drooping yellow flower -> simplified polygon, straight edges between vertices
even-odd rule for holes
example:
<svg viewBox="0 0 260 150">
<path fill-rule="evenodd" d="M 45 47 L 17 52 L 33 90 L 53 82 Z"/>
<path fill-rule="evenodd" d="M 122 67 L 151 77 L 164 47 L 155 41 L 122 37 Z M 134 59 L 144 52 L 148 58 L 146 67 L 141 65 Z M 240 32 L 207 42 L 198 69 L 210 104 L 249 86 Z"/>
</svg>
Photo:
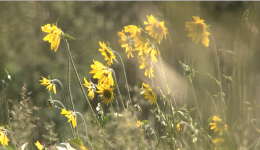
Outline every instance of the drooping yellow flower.
<svg viewBox="0 0 260 150">
<path fill-rule="evenodd" d="M 140 127 L 142 124 L 143 123 L 139 120 L 138 119 L 136 123 L 137 127 Z"/>
<path fill-rule="evenodd" d="M 48 33 L 50 33 L 42 39 L 45 41 L 49 41 L 47 42 L 51 43 L 51 50 L 55 49 L 53 50 L 56 52 L 59 46 L 60 42 L 60 37 L 62 32 L 61 29 L 60 29 L 56 26 L 53 24 L 51 28 L 51 25 L 49 24 L 46 25 L 41 27 L 42 31 Z"/>
<path fill-rule="evenodd" d="M 157 21 L 153 15 L 150 16 L 150 18 L 147 14 L 148 22 L 144 21 L 144 24 L 147 25 L 149 25 L 144 29 L 146 30 L 150 33 L 148 34 L 151 35 L 160 45 L 160 43 L 162 40 L 163 36 L 164 36 L 166 40 L 167 29 L 168 28 L 164 27 L 164 21 L 160 22 Z"/>
<path fill-rule="evenodd" d="M 83 85 L 88 88 L 88 93 L 89 91 L 88 95 L 91 99 L 92 100 L 94 98 L 95 92 L 96 89 L 94 85 L 91 81 L 89 82 L 87 81 L 85 77 L 84 78 L 85 83 Z"/>
<path fill-rule="evenodd" d="M 35 144 L 39 150 L 43 150 L 44 148 L 43 144 L 42 146 L 41 144 L 38 140 Z"/>
<path fill-rule="evenodd" d="M 189 34 L 187 35 L 190 37 L 192 37 L 192 41 L 196 43 L 196 44 L 201 40 L 203 44 L 207 47 L 209 46 L 209 40 L 208 35 L 210 35 L 210 34 L 207 30 L 208 26 L 204 23 L 204 20 L 200 20 L 198 17 L 194 16 L 193 15 L 193 20 L 194 18 L 195 22 L 194 21 L 190 22 L 186 22 L 186 30 L 189 30 Z"/>
<path fill-rule="evenodd" d="M 158 62 L 157 56 L 158 57 L 159 56 L 157 51 L 154 46 L 155 45 L 151 45 L 147 42 L 145 45 L 144 53 L 146 54 L 146 57 L 149 57 L 149 55 L 153 63 L 154 62 Z"/>
<path fill-rule="evenodd" d="M 214 122 L 215 123 L 209 123 L 210 126 L 211 124 L 211 128 L 209 129 L 213 130 L 214 128 L 214 132 L 220 131 L 219 132 L 219 134 L 222 134 L 224 130 L 226 131 L 227 129 L 227 125 L 225 125 L 225 129 L 222 128 L 224 128 L 224 125 L 220 118 L 217 118 L 219 117 L 214 115 L 212 119 Z"/>
<path fill-rule="evenodd" d="M 94 64 L 91 65 L 91 68 L 94 70 L 92 70 L 88 73 L 94 74 L 96 74 L 92 77 L 95 78 L 99 79 L 98 84 L 106 84 L 110 86 L 113 86 L 114 84 L 114 80 L 112 76 L 112 73 L 107 66 L 105 66 L 101 63 L 97 61 L 94 61 Z"/>
<path fill-rule="evenodd" d="M 132 49 L 131 45 L 131 41 L 132 41 L 130 37 L 126 36 L 123 32 L 122 30 L 122 32 L 118 32 L 118 35 L 120 39 L 118 41 L 119 44 L 121 44 L 121 47 L 125 47 L 126 49 L 127 57 L 129 60 L 129 56 L 133 57 L 132 52 L 133 51 L 135 50 L 133 49 Z"/>
<path fill-rule="evenodd" d="M 222 138 L 216 138 L 211 141 L 214 143 L 214 149 L 217 150 L 226 150 L 229 148 L 225 147 L 225 140 Z"/>
<path fill-rule="evenodd" d="M 148 84 L 147 82 L 147 84 L 143 83 L 143 87 L 144 85 L 143 89 L 142 87 L 143 93 L 141 94 L 145 95 L 145 99 L 148 99 L 151 103 L 151 105 L 155 103 L 156 103 L 157 99 L 156 95 L 154 91 L 152 89 Z"/>
<path fill-rule="evenodd" d="M 102 44 L 99 40 L 99 45 L 101 46 L 101 50 L 100 48 L 99 50 L 103 56 L 105 56 L 104 60 L 107 60 L 108 61 L 106 65 L 111 66 L 112 63 L 113 65 L 113 59 L 117 57 L 115 56 L 110 48 L 108 48 L 104 42 Z"/>
<path fill-rule="evenodd" d="M 75 113 L 71 111 L 67 111 L 66 109 L 62 109 L 62 110 L 61 114 L 65 114 L 65 118 L 66 117 L 69 119 L 68 122 L 72 121 L 72 124 L 74 128 L 75 128 L 77 124 L 76 120 L 77 118 L 76 119 L 76 114 Z"/>
<path fill-rule="evenodd" d="M 10 141 L 7 137 L 5 133 L 0 129 L 0 140 L 1 144 L 5 147 L 7 145 L 8 147 L 8 141 Z"/>
<path fill-rule="evenodd" d="M 136 50 L 139 50 L 138 56 L 139 54 L 140 56 L 144 54 L 143 53 L 145 47 L 145 43 L 147 42 L 146 38 L 142 35 L 143 31 L 142 33 L 141 29 L 134 25 L 127 25 L 129 26 L 125 26 L 124 29 L 125 29 L 124 32 L 126 33 L 130 33 L 130 36 L 129 37 L 133 38 L 135 42 L 134 45 Z"/>
<path fill-rule="evenodd" d="M 114 88 L 110 88 L 110 86 L 102 84 L 101 83 L 98 87 L 97 85 L 97 89 L 100 90 L 95 92 L 100 93 L 101 96 L 103 100 L 102 102 L 104 102 L 108 107 L 108 105 L 110 102 L 110 101 L 112 102 L 114 98 L 113 93 Z"/>
<path fill-rule="evenodd" d="M 145 76 L 148 76 L 150 79 L 150 77 L 154 77 L 153 73 L 153 69 L 151 63 L 148 63 L 145 58 L 144 59 L 142 55 L 141 57 L 139 56 L 136 57 L 140 60 L 138 62 L 140 65 L 140 67 L 138 68 L 143 69 L 145 68 Z"/>
<path fill-rule="evenodd" d="M 43 80 L 38 80 L 43 83 L 39 84 L 45 86 L 47 86 L 47 88 L 45 89 L 49 89 L 49 92 L 52 88 L 53 90 L 53 91 L 56 95 L 56 85 L 49 80 L 43 77 L 42 76 Z"/>
</svg>

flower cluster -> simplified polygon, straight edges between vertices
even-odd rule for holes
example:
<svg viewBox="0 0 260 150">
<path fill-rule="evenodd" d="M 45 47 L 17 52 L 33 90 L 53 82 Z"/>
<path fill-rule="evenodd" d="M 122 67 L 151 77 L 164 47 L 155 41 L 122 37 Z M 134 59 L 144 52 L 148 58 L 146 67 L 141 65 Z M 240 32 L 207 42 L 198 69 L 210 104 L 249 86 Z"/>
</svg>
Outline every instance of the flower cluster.
<svg viewBox="0 0 260 150">
<path fill-rule="evenodd" d="M 138 27 L 134 25 L 129 25 L 124 27 L 124 28 L 125 29 L 118 33 L 119 38 L 118 43 L 121 44 L 121 47 L 125 48 L 127 54 L 128 60 L 130 56 L 133 57 L 132 51 L 140 51 L 138 52 L 138 56 L 140 67 L 138 68 L 142 69 L 145 69 L 145 76 L 148 76 L 149 78 L 154 77 L 153 73 L 152 62 L 158 62 L 158 58 L 160 54 L 157 48 L 156 47 L 156 43 L 161 43 L 163 36 L 164 36 L 166 40 L 167 30 L 167 29 L 164 25 L 164 21 L 160 22 L 152 15 L 151 16 L 147 16 L 148 20 L 148 22 L 144 21 L 144 25 L 146 25 L 145 30 L 144 30 L 140 27 Z M 150 40 L 151 38 L 148 38 L 148 36 L 152 37 L 153 40 Z M 125 34 L 129 34 L 128 36 Z"/>
</svg>

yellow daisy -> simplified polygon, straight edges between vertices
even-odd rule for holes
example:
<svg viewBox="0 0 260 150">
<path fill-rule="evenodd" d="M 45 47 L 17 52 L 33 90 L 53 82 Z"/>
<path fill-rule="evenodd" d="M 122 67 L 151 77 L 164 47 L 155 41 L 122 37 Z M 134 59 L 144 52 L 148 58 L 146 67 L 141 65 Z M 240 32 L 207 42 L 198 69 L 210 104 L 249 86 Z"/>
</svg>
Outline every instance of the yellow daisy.
<svg viewBox="0 0 260 150">
<path fill-rule="evenodd" d="M 157 51 L 154 46 L 155 45 L 152 45 L 147 42 L 145 45 L 144 53 L 146 54 L 146 57 L 149 57 L 149 55 L 153 63 L 154 62 L 158 62 L 158 59 L 157 59 L 159 56 Z"/>
<path fill-rule="evenodd" d="M 160 43 L 162 40 L 163 36 L 164 36 L 166 40 L 167 29 L 168 28 L 164 27 L 164 21 L 160 22 L 157 21 L 153 15 L 150 16 L 150 18 L 147 14 L 148 22 L 144 21 L 144 24 L 147 25 L 149 25 L 144 29 L 146 30 L 150 33 L 148 34 L 151 35 L 160 45 Z"/>
<path fill-rule="evenodd" d="M 51 43 L 51 50 L 55 49 L 53 50 L 56 52 L 59 46 L 60 42 L 60 37 L 62 32 L 60 28 L 59 30 L 58 27 L 53 24 L 51 28 L 50 24 L 48 24 L 46 25 L 41 27 L 42 31 L 48 33 L 50 33 L 42 39 L 45 41 L 49 41 L 47 42 Z"/>
<path fill-rule="evenodd" d="M 140 60 L 138 62 L 140 65 L 140 67 L 138 68 L 143 69 L 145 68 L 145 76 L 148 76 L 150 79 L 150 77 L 154 77 L 153 73 L 153 69 L 151 63 L 148 63 L 145 58 L 142 57 L 144 56 L 139 57 L 141 56 L 136 57 Z"/>
<path fill-rule="evenodd" d="M 7 137 L 5 133 L 0 129 L 0 140 L 1 144 L 5 147 L 7 145 L 8 147 L 8 141 L 10 141 Z"/>
<path fill-rule="evenodd" d="M 61 114 L 65 114 L 65 118 L 66 117 L 69 119 L 68 122 L 72 121 L 72 124 L 74 128 L 75 128 L 77 124 L 76 120 L 77 118 L 76 119 L 76 114 L 75 113 L 71 111 L 67 111 L 66 109 L 62 109 L 62 110 Z"/>
<path fill-rule="evenodd" d="M 215 123 L 209 123 L 210 126 L 211 124 L 211 128 L 209 129 L 213 130 L 214 128 L 214 132 L 220 131 L 219 132 L 220 135 L 221 133 L 222 135 L 223 131 L 224 130 L 226 131 L 227 129 L 227 125 L 225 125 L 225 129 L 224 129 L 223 129 L 223 123 L 220 118 L 217 118 L 219 117 L 214 115 L 212 119 L 214 122 Z"/>
<path fill-rule="evenodd" d="M 112 63 L 113 65 L 113 59 L 117 57 L 115 56 L 110 48 L 108 48 L 104 42 L 102 44 L 99 40 L 99 45 L 101 46 L 101 50 L 100 48 L 99 50 L 103 56 L 105 56 L 104 60 L 108 60 L 107 64 L 105 65 L 111 66 Z"/>
<path fill-rule="evenodd" d="M 108 107 L 108 105 L 110 102 L 110 101 L 112 102 L 114 98 L 113 93 L 114 88 L 110 88 L 110 86 L 102 84 L 96 87 L 98 88 L 96 89 L 100 90 L 95 92 L 100 93 L 101 96 L 103 100 L 102 102 L 104 102 Z"/>
<path fill-rule="evenodd" d="M 91 81 L 89 82 L 87 81 L 85 77 L 84 78 L 85 83 L 83 85 L 88 88 L 88 93 L 89 91 L 88 95 L 91 99 L 92 100 L 94 98 L 95 92 L 96 89 L 94 85 Z"/>
<path fill-rule="evenodd" d="M 136 50 L 140 50 L 139 51 L 138 55 L 143 55 L 143 51 L 145 47 L 145 43 L 147 42 L 146 38 L 142 35 L 143 31 L 142 33 L 141 29 L 134 25 L 127 25 L 129 26 L 125 26 L 124 29 L 125 29 L 124 32 L 126 33 L 130 33 L 130 36 L 129 37 L 133 38 L 135 42 L 134 45 Z"/>
<path fill-rule="evenodd" d="M 39 84 L 45 86 L 47 86 L 46 90 L 47 89 L 49 89 L 49 92 L 52 88 L 54 92 L 56 95 L 56 85 L 49 80 L 43 77 L 42 76 L 43 80 L 38 80 L 43 83 Z"/>
<path fill-rule="evenodd" d="M 151 105 L 155 103 L 156 103 L 157 99 L 156 95 L 152 89 L 148 84 L 147 82 L 147 84 L 143 83 L 143 87 L 144 85 L 143 89 L 142 87 L 143 93 L 141 94 L 145 95 L 145 99 L 148 99 L 151 103 Z"/>
<path fill-rule="evenodd" d="M 101 63 L 97 61 L 94 61 L 94 64 L 91 65 L 91 68 L 94 70 L 92 70 L 88 73 L 94 74 L 96 74 L 92 77 L 95 78 L 99 79 L 98 84 L 106 84 L 110 86 L 113 86 L 114 84 L 114 80 L 112 76 L 112 73 L 107 66 L 105 66 Z"/>
<path fill-rule="evenodd" d="M 35 144 L 39 150 L 43 150 L 44 146 L 42 145 L 41 144 L 38 140 Z"/>
<path fill-rule="evenodd" d="M 189 32 L 188 36 L 191 37 L 192 37 L 192 41 L 196 43 L 196 44 L 201 40 L 203 44 L 207 47 L 209 46 L 209 40 L 208 35 L 209 35 L 211 34 L 207 31 L 207 27 L 208 27 L 204 22 L 203 24 L 204 20 L 200 20 L 198 17 L 194 16 L 193 15 L 193 20 L 194 18 L 195 22 L 194 21 L 190 22 L 186 22 L 186 30 L 189 30 Z"/>
<path fill-rule="evenodd" d="M 123 30 L 122 32 L 118 32 L 118 35 L 121 39 L 118 40 L 118 43 L 121 44 L 121 47 L 125 47 L 126 49 L 127 57 L 129 60 L 129 56 L 133 57 L 132 52 L 133 51 L 135 50 L 133 48 L 132 50 L 131 43 L 131 38 L 127 36 L 123 33 Z"/>
</svg>

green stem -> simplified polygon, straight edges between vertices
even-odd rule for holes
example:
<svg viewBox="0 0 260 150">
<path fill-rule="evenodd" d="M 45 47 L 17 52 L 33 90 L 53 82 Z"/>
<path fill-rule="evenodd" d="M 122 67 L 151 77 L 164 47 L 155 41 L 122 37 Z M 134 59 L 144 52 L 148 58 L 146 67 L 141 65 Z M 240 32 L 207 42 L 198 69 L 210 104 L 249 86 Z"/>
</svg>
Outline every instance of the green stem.
<svg viewBox="0 0 260 150">
<path fill-rule="evenodd" d="M 64 109 L 68 110 L 69 109 L 68 106 L 65 94 L 64 88 L 62 83 L 57 79 L 54 79 L 51 81 L 56 82 L 60 85 L 60 86 L 63 94 L 62 95 L 65 102 L 65 104 L 66 108 Z M 73 135 L 73 137 L 75 137 L 75 133 L 73 128 L 72 127 L 72 123 L 70 123 L 70 127 Z"/>
<path fill-rule="evenodd" d="M 120 55 L 115 51 L 112 51 L 118 55 L 121 61 L 123 69 L 125 82 L 126 84 L 127 91 L 130 102 L 132 103 L 131 96 L 130 95 L 129 88 L 126 75 L 124 64 Z"/>
<path fill-rule="evenodd" d="M 222 90 L 221 81 L 221 75 L 220 70 L 218 57 L 216 45 L 215 39 L 213 35 L 213 34 L 209 28 L 208 29 L 209 31 L 213 40 L 214 44 L 214 53 L 217 70 L 218 78 L 220 85 L 219 83 L 220 92 L 220 96 L 221 108 L 222 112 L 223 124 L 223 129 L 225 129 L 225 116 L 224 112 L 225 114 L 224 110 L 223 97 L 222 92 L 223 94 Z"/>
<path fill-rule="evenodd" d="M 91 110 L 96 122 L 100 128 L 100 125 L 95 115 L 93 108 L 92 108 L 90 103 L 84 90 L 80 80 L 75 66 L 71 55 L 67 40 L 63 38 L 65 42 L 65 45 L 69 55 L 69 57 L 71 61 L 72 67 L 73 65 L 74 72 L 78 81 L 78 82 L 80 86 L 85 99 Z"/>
<path fill-rule="evenodd" d="M 125 111 L 125 108 L 122 98 L 119 88 L 116 77 L 115 73 L 113 69 L 110 70 L 113 72 L 113 73 L 116 86 L 116 88 L 118 92 L 122 105 Z"/>
</svg>

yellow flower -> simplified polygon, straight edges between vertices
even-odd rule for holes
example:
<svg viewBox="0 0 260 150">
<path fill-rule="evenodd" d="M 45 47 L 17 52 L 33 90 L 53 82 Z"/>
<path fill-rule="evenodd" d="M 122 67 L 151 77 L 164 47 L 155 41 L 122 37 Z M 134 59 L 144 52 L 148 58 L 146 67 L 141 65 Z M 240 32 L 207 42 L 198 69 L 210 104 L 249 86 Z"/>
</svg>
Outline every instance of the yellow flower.
<svg viewBox="0 0 260 150">
<path fill-rule="evenodd" d="M 214 132 L 220 131 L 219 132 L 219 134 L 222 134 L 224 129 L 226 132 L 227 128 L 227 125 L 225 125 L 225 129 L 222 128 L 224 127 L 223 123 L 220 118 L 217 118 L 219 117 L 214 115 L 212 119 L 215 123 L 209 123 L 210 126 L 211 124 L 211 128 L 209 129 L 213 130 L 214 128 Z"/>
<path fill-rule="evenodd" d="M 95 92 L 100 93 L 100 96 L 101 94 L 103 101 L 101 102 L 104 102 L 108 107 L 108 105 L 110 102 L 110 101 L 112 102 L 114 98 L 113 93 L 114 88 L 110 88 L 110 86 L 102 84 L 96 87 L 98 88 L 96 89 L 100 90 Z"/>
<path fill-rule="evenodd" d="M 88 73 L 94 74 L 96 74 L 92 77 L 95 78 L 99 79 L 98 84 L 106 84 L 110 86 L 113 86 L 114 85 L 114 81 L 112 75 L 112 73 L 107 66 L 105 66 L 101 63 L 97 61 L 94 61 L 94 64 L 91 65 L 91 68 L 94 70 L 92 70 Z"/>
<path fill-rule="evenodd" d="M 157 57 L 159 56 L 157 51 L 154 46 L 155 45 L 151 45 L 147 42 L 145 45 L 144 54 L 145 52 L 147 58 L 150 54 L 150 57 L 153 63 L 154 62 L 158 62 Z"/>
<path fill-rule="evenodd" d="M 86 87 L 87 87 L 89 92 L 88 95 L 91 99 L 91 101 L 94 97 L 95 93 L 94 93 L 96 89 L 94 85 L 91 81 L 89 82 L 87 81 L 85 77 L 84 78 L 85 84 L 82 84 Z"/>
<path fill-rule="evenodd" d="M 111 66 L 112 63 L 113 65 L 113 59 L 117 57 L 115 56 L 110 48 L 108 48 L 104 42 L 102 44 L 99 40 L 99 45 L 101 46 L 101 50 L 100 48 L 99 50 L 103 56 L 105 56 L 104 60 L 108 60 L 107 64 L 105 65 Z"/>
<path fill-rule="evenodd" d="M 145 57 L 144 59 L 142 55 L 141 58 L 139 55 L 138 57 L 139 61 L 138 62 L 140 65 L 140 67 L 138 68 L 143 69 L 145 68 L 145 76 L 148 76 L 150 79 L 150 77 L 154 77 L 153 72 L 152 66 L 150 62 L 149 64 L 145 59 Z"/>
<path fill-rule="evenodd" d="M 144 85 L 143 89 L 142 87 L 143 93 L 141 94 L 145 95 L 145 99 L 149 99 L 149 100 L 151 103 L 151 105 L 155 103 L 156 103 L 157 99 L 156 95 L 152 89 L 148 84 L 147 82 L 147 84 L 143 83 L 143 87 Z"/>
<path fill-rule="evenodd" d="M 139 120 L 138 119 L 136 123 L 137 127 L 140 127 L 142 124 L 143 123 Z"/>
<path fill-rule="evenodd" d="M 46 25 L 41 27 L 42 31 L 48 33 L 50 33 L 42 39 L 45 41 L 49 41 L 47 42 L 51 43 L 51 50 L 55 49 L 53 50 L 56 52 L 58 48 L 60 43 L 60 39 L 61 33 L 62 32 L 60 28 L 59 30 L 58 27 L 53 24 L 51 28 L 50 24 L 48 24 Z"/>
<path fill-rule="evenodd" d="M 132 52 L 133 51 L 135 50 L 133 48 L 132 50 L 131 43 L 131 38 L 127 36 L 123 33 L 123 30 L 122 32 L 118 32 L 118 35 L 121 39 L 118 40 L 118 43 L 121 44 L 121 47 L 125 47 L 126 48 L 127 58 L 129 59 L 130 54 L 132 58 L 133 57 Z"/>
<path fill-rule="evenodd" d="M 46 90 L 47 89 L 49 89 L 49 92 L 52 88 L 54 92 L 56 95 L 56 85 L 49 80 L 43 77 L 42 76 L 43 80 L 38 80 L 43 83 L 39 84 L 45 86 L 47 86 Z"/>
<path fill-rule="evenodd" d="M 44 146 L 42 145 L 41 144 L 38 140 L 35 144 L 39 150 L 43 150 Z"/>
<path fill-rule="evenodd" d="M 208 35 L 210 35 L 209 31 L 208 33 L 207 31 L 207 27 L 208 27 L 204 22 L 203 24 L 204 20 L 200 20 L 198 17 L 194 16 L 193 15 L 193 20 L 194 18 L 195 22 L 194 21 L 190 22 L 186 22 L 186 30 L 189 30 L 189 32 L 188 36 L 191 37 L 192 37 L 192 41 L 194 42 L 194 40 L 196 44 L 201 40 L 203 44 L 207 47 L 209 46 L 209 40 Z"/>
<path fill-rule="evenodd" d="M 8 147 L 8 141 L 10 141 L 7 137 L 5 133 L 0 129 L 0 140 L 1 144 L 5 147 L 7 145 Z"/>
<path fill-rule="evenodd" d="M 133 25 L 127 25 L 129 26 L 125 26 L 124 29 L 125 33 L 128 33 L 129 31 L 130 35 L 129 37 L 134 38 L 135 43 L 134 45 L 137 51 L 138 49 L 139 51 L 138 55 L 143 55 L 143 51 L 145 47 L 145 44 L 147 41 L 143 35 L 142 36 L 141 28 L 140 30 L 137 26 Z"/>
<path fill-rule="evenodd" d="M 66 117 L 69 119 L 68 122 L 72 121 L 72 124 L 74 128 L 75 128 L 77 124 L 76 119 L 76 114 L 75 113 L 71 111 L 67 111 L 66 109 L 62 109 L 62 110 L 61 114 L 65 114 L 65 118 Z"/>
<path fill-rule="evenodd" d="M 144 29 L 146 30 L 150 33 L 148 34 L 151 35 L 160 45 L 161 40 L 162 41 L 163 36 L 164 36 L 166 40 L 167 29 L 168 28 L 164 27 L 164 21 L 160 22 L 157 21 L 153 15 L 149 16 L 151 17 L 147 16 L 148 20 L 148 22 L 144 21 L 144 24 L 147 25 L 149 25 Z"/>
<path fill-rule="evenodd" d="M 175 126 L 175 129 L 178 133 L 180 130 L 180 123 L 179 123 Z"/>
</svg>

